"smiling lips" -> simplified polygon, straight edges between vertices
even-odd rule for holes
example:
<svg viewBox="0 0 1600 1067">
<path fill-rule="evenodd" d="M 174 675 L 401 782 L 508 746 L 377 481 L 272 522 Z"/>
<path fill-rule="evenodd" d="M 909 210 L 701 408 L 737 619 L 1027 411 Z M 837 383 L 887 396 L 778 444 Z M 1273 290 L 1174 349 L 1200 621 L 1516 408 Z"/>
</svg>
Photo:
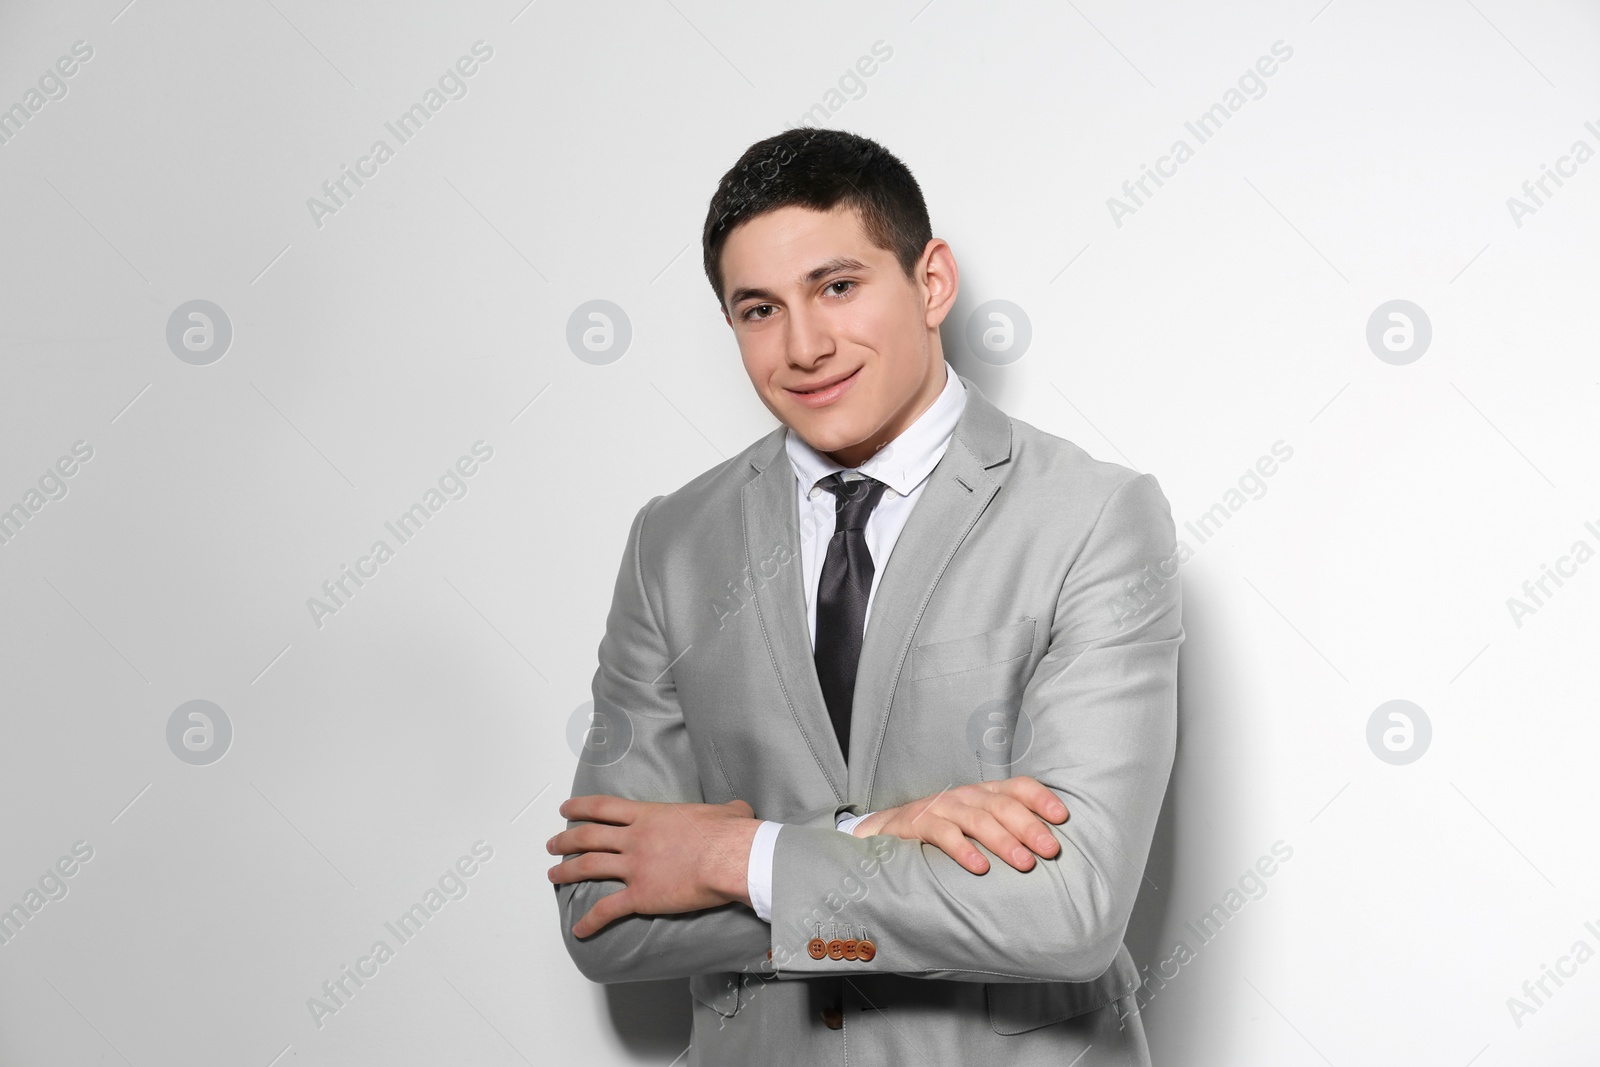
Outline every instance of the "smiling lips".
<svg viewBox="0 0 1600 1067">
<path fill-rule="evenodd" d="M 823 407 L 834 402 L 844 395 L 852 386 L 860 368 L 848 374 L 818 385 L 808 390 L 801 390 L 790 388 L 785 390 L 800 403 L 813 408 Z"/>
</svg>

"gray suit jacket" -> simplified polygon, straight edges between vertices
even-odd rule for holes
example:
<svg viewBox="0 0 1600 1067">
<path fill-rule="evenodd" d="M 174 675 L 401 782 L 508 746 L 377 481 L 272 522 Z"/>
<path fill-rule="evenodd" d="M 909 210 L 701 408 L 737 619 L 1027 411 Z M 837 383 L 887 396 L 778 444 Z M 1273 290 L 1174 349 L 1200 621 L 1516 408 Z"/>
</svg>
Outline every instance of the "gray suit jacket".
<svg viewBox="0 0 1600 1067">
<path fill-rule="evenodd" d="M 694 1001 L 693 1063 L 1066 1064 L 1092 1045 L 1080 1065 L 1150 1063 L 1133 996 L 1139 977 L 1123 942 L 1176 750 L 1176 663 L 1182 636 L 1173 519 L 1157 482 L 1005 415 L 964 377 L 966 408 L 879 578 L 861 653 L 847 765 L 835 739 L 812 660 L 801 572 L 796 492 L 780 426 L 744 451 L 641 509 L 631 525 L 593 681 L 595 728 L 574 779 L 573 795 L 607 793 L 640 800 L 719 803 L 742 797 L 759 817 L 787 823 L 776 839 L 771 925 L 742 903 L 674 916 L 627 916 L 580 942 L 569 929 L 617 880 L 554 886 L 567 949 L 583 974 L 598 983 L 688 976 Z M 883 835 L 858 839 L 833 828 L 839 813 L 886 809 L 960 784 L 1026 774 L 1041 780 L 1064 800 L 1070 819 L 1052 829 L 1062 849 L 1023 873 L 991 854 L 987 873 L 974 876 L 936 847 Z M 807 942 L 869 938 L 877 948 L 871 959 L 812 958 Z"/>
</svg>

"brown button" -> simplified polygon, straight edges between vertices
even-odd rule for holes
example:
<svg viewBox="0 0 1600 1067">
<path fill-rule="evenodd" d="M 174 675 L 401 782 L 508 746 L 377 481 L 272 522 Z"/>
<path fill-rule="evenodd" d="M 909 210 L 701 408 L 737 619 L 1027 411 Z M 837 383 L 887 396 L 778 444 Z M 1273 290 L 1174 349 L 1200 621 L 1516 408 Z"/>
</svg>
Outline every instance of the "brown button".
<svg viewBox="0 0 1600 1067">
<path fill-rule="evenodd" d="M 826 949 L 829 958 L 836 961 L 844 958 L 844 942 L 840 939 L 835 938 L 827 942 Z"/>
<path fill-rule="evenodd" d="M 808 943 L 808 953 L 812 959 L 821 960 L 827 953 L 827 943 L 819 938 L 813 938 Z"/>
<path fill-rule="evenodd" d="M 843 958 L 847 960 L 857 960 L 858 942 L 855 938 L 846 938 L 843 943 Z"/>
<path fill-rule="evenodd" d="M 828 1005 L 821 1010 L 821 1017 L 824 1023 L 831 1029 L 837 1030 L 843 1027 L 843 1014 L 841 1008 L 835 1005 Z"/>
<path fill-rule="evenodd" d="M 861 961 L 870 961 L 876 956 L 876 945 L 871 939 L 860 939 L 856 945 L 856 958 Z"/>
</svg>

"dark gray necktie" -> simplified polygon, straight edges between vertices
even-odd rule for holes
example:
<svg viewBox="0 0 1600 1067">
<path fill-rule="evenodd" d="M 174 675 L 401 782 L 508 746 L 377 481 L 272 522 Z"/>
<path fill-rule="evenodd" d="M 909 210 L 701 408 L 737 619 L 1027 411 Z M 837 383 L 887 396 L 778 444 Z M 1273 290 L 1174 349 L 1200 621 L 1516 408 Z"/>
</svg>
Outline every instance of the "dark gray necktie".
<svg viewBox="0 0 1600 1067">
<path fill-rule="evenodd" d="M 814 660 L 822 691 L 841 750 L 848 761 L 851 710 L 874 566 L 864 535 L 865 524 L 887 485 L 869 477 L 845 482 L 838 471 L 818 483 L 836 497 L 836 527 L 828 545 L 817 592 Z"/>
</svg>

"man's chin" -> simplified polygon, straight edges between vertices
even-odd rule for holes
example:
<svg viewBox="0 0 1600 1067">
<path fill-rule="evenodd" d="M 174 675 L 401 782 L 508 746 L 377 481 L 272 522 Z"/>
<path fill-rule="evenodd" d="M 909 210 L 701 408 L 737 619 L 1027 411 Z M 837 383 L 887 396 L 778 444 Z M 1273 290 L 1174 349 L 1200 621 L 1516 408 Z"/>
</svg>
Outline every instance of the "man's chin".
<svg viewBox="0 0 1600 1067">
<path fill-rule="evenodd" d="M 818 418 L 811 412 L 806 412 L 805 417 L 792 418 L 787 423 L 801 438 L 815 450 L 822 453 L 831 453 L 846 449 L 859 442 L 863 437 L 840 426 L 837 420 Z"/>
<path fill-rule="evenodd" d="M 793 427 L 804 443 L 825 456 L 830 456 L 847 451 L 862 442 L 861 435 L 851 434 L 810 434 L 805 427 Z"/>
</svg>

